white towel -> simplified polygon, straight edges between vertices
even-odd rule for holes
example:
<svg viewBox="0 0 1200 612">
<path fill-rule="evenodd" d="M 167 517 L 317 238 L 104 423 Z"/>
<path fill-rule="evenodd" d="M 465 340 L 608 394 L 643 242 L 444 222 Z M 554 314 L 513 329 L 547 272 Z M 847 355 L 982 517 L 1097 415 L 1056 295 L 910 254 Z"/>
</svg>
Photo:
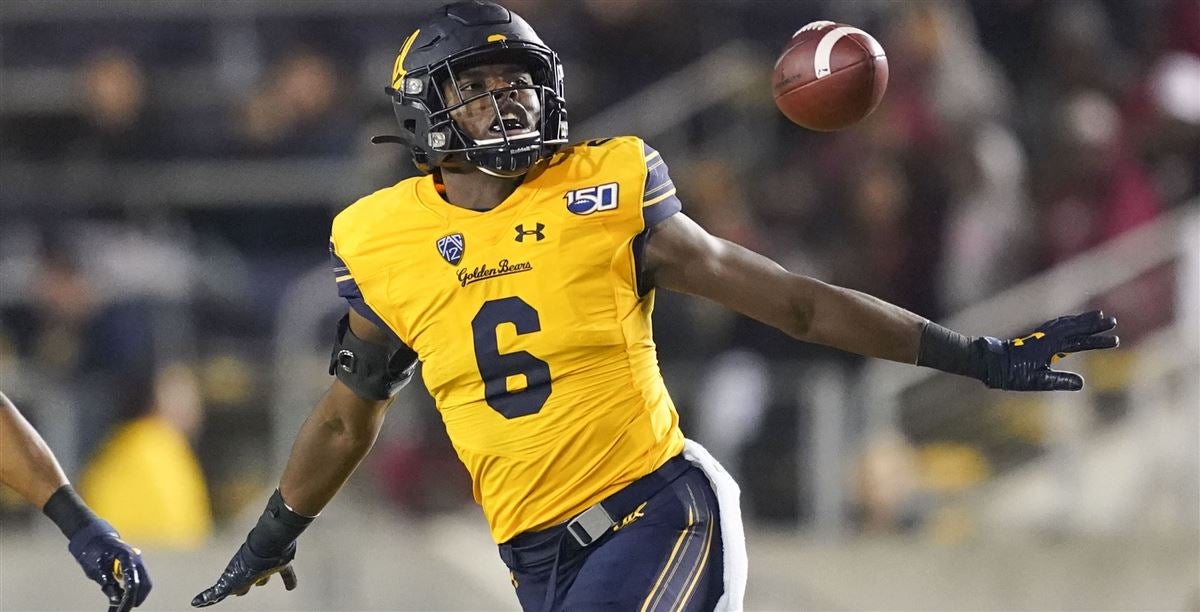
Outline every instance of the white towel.
<svg viewBox="0 0 1200 612">
<path fill-rule="evenodd" d="M 708 478 L 718 500 L 724 555 L 724 593 L 715 608 L 716 612 L 738 612 L 742 610 L 748 570 L 748 559 L 740 508 L 740 488 L 731 476 L 703 446 L 689 439 L 685 441 L 683 456 L 702 470 Z"/>
</svg>

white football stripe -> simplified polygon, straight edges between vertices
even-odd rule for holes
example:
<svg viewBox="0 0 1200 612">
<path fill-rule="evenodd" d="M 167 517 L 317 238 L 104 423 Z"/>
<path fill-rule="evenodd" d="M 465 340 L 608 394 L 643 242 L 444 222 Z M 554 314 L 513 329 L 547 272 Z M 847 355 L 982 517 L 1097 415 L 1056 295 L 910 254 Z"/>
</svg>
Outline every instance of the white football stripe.
<svg viewBox="0 0 1200 612">
<path fill-rule="evenodd" d="M 819 30 L 822 28 L 826 28 L 831 25 L 839 25 L 832 22 L 813 22 L 796 31 L 792 36 L 793 39 L 800 35 L 800 32 L 805 32 L 811 30 Z M 775 66 L 771 70 L 779 70 L 779 64 L 788 55 L 785 53 L 780 55 L 778 59 L 775 60 Z"/>
<path fill-rule="evenodd" d="M 806 31 L 818 29 L 823 27 L 835 25 L 835 22 L 824 20 L 819 21 L 815 21 L 808 24 L 799 29 L 793 36 L 793 38 L 801 33 Z"/>
<path fill-rule="evenodd" d="M 819 79 L 829 75 L 831 71 L 830 62 L 832 49 L 839 39 L 851 34 L 859 34 L 867 39 L 872 57 L 880 57 L 885 55 L 883 48 L 872 36 L 858 28 L 847 26 L 843 26 L 834 29 L 825 34 L 820 41 L 814 55 L 814 70 L 816 78 Z"/>
</svg>

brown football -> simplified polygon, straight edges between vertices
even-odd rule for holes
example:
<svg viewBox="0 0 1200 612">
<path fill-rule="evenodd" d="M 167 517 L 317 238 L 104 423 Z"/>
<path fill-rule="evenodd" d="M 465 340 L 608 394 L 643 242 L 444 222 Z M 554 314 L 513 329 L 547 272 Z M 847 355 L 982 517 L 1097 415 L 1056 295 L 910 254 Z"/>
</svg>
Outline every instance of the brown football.
<svg viewBox="0 0 1200 612">
<path fill-rule="evenodd" d="M 830 131 L 841 129 L 853 124 L 870 114 L 881 101 L 888 82 L 888 64 L 883 48 L 871 35 L 855 27 L 828 21 L 816 21 L 801 28 L 786 45 L 775 64 L 773 78 L 774 101 L 781 112 L 794 123 L 813 130 Z"/>
</svg>

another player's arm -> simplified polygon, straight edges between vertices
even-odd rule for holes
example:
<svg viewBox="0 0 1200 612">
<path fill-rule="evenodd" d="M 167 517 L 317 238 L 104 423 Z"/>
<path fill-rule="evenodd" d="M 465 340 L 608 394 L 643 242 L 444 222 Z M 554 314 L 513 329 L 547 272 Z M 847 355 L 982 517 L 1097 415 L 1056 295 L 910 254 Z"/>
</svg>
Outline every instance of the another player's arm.
<svg viewBox="0 0 1200 612">
<path fill-rule="evenodd" d="M 4 394 L 0 392 L 0 481 L 11 487 L 30 503 L 40 508 L 60 529 L 69 540 L 68 548 L 88 578 L 98 583 L 109 600 L 111 611 L 125 612 L 142 603 L 152 588 L 150 578 L 138 551 L 121 541 L 116 530 L 92 511 L 72 488 L 59 463 L 44 440 Z"/>
<path fill-rule="evenodd" d="M 412 376 L 409 355 L 406 348 L 398 349 L 377 325 L 351 309 L 339 330 L 339 344 L 335 349 L 335 367 L 347 366 L 347 372 L 341 371 L 305 421 L 294 443 L 278 489 L 271 497 L 263 514 L 216 583 L 192 599 L 192 606 L 202 607 L 218 603 L 230 594 L 243 595 L 254 585 L 264 585 L 273 573 L 279 573 L 288 591 L 296 587 L 297 579 L 291 564 L 296 552 L 296 540 L 344 484 L 374 444 L 393 394 Z M 387 371 L 397 358 L 403 371 Z M 348 350 L 352 361 L 338 360 Z"/>
<path fill-rule="evenodd" d="M 710 299 L 800 339 L 863 355 L 931 367 L 980 379 L 990 387 L 1021 390 L 1074 390 L 1082 387 L 1082 378 L 1072 373 L 1049 370 L 1050 359 L 1068 353 L 1117 346 L 1117 337 L 1094 335 L 1114 328 L 1116 319 L 1096 312 L 1050 320 L 1024 339 L 1004 341 L 989 337 L 967 338 L 908 311 L 858 291 L 838 287 L 788 271 L 764 256 L 709 234 L 685 215 L 676 213 L 655 226 L 645 247 L 646 268 L 658 286 Z"/>
<path fill-rule="evenodd" d="M 69 484 L 66 476 L 46 443 L 4 394 L 0 392 L 0 481 L 12 488 L 30 503 L 40 508 L 44 506 L 56 490 Z"/>
</svg>

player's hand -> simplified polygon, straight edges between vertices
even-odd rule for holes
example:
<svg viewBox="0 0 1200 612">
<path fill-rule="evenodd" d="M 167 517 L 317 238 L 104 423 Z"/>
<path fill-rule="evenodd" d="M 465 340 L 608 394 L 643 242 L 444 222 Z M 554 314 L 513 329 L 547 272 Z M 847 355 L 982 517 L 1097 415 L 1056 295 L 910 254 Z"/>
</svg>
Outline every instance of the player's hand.
<svg viewBox="0 0 1200 612">
<path fill-rule="evenodd" d="M 68 548 L 88 578 L 98 583 L 109 601 L 109 612 L 127 612 L 143 603 L 152 588 L 151 580 L 138 550 L 125 543 L 108 523 L 102 520 L 98 520 L 78 530 L 72 537 Z"/>
<path fill-rule="evenodd" d="M 252 586 L 264 586 L 273 574 L 279 573 L 286 589 L 290 591 L 297 587 L 297 578 L 291 564 L 296 552 L 296 543 L 292 542 L 279 557 L 262 557 L 255 554 L 249 547 L 248 543 L 243 543 L 215 584 L 194 597 L 191 603 L 192 607 L 206 607 L 220 602 L 231 594 L 239 596 L 246 594 Z"/>
<path fill-rule="evenodd" d="M 986 369 L 985 383 L 991 388 L 1025 391 L 1080 390 L 1085 382 L 1081 375 L 1071 372 L 1051 370 L 1050 365 L 1056 360 L 1072 353 L 1089 350 L 1114 348 L 1120 343 L 1116 335 L 1097 335 L 1113 329 L 1116 325 L 1116 318 L 1104 315 L 1101 310 L 1083 314 L 1060 317 L 1047 322 L 1022 337 L 1005 341 L 989 337 L 976 339 L 983 346 Z"/>
<path fill-rule="evenodd" d="M 251 587 L 265 585 L 273 574 L 279 573 L 287 590 L 294 590 L 297 585 L 296 575 L 291 565 L 297 550 L 296 540 L 315 517 L 308 517 L 297 514 L 284 501 L 281 493 L 277 488 L 270 498 L 256 526 L 252 529 L 215 584 L 194 597 L 191 603 L 193 607 L 203 607 L 215 604 L 232 594 L 240 596 L 248 592 Z"/>
</svg>

